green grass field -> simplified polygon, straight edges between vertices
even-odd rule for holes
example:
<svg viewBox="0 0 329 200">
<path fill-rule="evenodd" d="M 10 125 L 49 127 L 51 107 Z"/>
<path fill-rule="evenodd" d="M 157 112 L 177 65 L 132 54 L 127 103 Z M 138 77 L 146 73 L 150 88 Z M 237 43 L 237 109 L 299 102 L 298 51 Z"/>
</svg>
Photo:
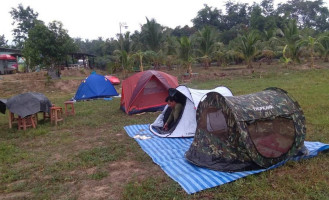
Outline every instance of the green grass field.
<svg viewBox="0 0 329 200">
<path fill-rule="evenodd" d="M 283 166 L 257 175 L 252 175 L 234 182 L 210 189 L 188 196 L 183 189 L 163 172 L 139 146 L 136 142 L 125 133 L 123 127 L 127 125 L 151 123 L 159 113 L 150 113 L 128 116 L 119 109 L 120 99 L 115 97 L 112 101 L 99 100 L 80 102 L 75 104 L 76 115 L 65 118 L 63 123 L 58 126 L 51 125 L 49 121 L 40 121 L 37 128 L 24 131 L 8 128 L 8 115 L 0 115 L 0 199 L 169 199 L 324 199 L 329 199 L 329 153 L 324 153 L 314 158 L 297 162 L 289 162 Z M 241 95 L 260 91 L 268 87 L 278 87 L 287 91 L 298 101 L 304 112 L 306 118 L 307 132 L 306 140 L 329 143 L 329 69 L 324 69 L 296 71 L 287 70 L 283 73 L 273 72 L 262 75 L 227 77 L 215 80 L 195 80 L 187 84 L 192 88 L 209 89 L 219 85 L 224 85 L 231 89 L 234 95 Z M 48 98 L 57 105 L 62 106 L 64 101 L 72 97 L 72 94 L 61 94 L 47 93 Z"/>
</svg>

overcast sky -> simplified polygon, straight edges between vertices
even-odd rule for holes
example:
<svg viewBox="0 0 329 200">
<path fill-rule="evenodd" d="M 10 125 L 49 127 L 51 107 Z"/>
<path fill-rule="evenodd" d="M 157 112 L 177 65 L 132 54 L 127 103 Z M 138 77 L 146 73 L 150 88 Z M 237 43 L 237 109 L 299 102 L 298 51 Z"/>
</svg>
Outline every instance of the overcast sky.
<svg viewBox="0 0 329 200">
<path fill-rule="evenodd" d="M 191 20 L 196 16 L 198 11 L 202 9 L 205 3 L 212 7 L 224 10 L 224 1 L 220 0 L 130 0 L 41 0 L 7 0 L 1 1 L 0 12 L 0 35 L 4 34 L 6 39 L 12 41 L 12 31 L 15 27 L 10 24 L 14 21 L 9 13 L 12 8 L 16 8 L 21 2 L 24 7 L 30 6 L 34 11 L 39 13 L 38 19 L 43 21 L 47 24 L 54 20 L 61 21 L 71 37 L 75 38 L 78 37 L 91 40 L 100 37 L 104 39 L 114 37 L 120 32 L 119 22 L 124 22 L 128 25 L 128 29 L 122 28 L 122 32 L 128 31 L 133 32 L 136 30 L 140 31 L 140 25 L 146 23 L 146 17 L 150 19 L 155 19 L 159 24 L 173 28 L 187 25 L 192 26 Z M 274 0 L 275 5 L 280 2 L 287 2 L 284 0 Z M 251 4 L 249 0 L 241 0 L 238 2 L 245 2 Z M 328 4 L 329 0 L 323 0 Z M 256 3 L 262 0 L 255 0 Z"/>
</svg>

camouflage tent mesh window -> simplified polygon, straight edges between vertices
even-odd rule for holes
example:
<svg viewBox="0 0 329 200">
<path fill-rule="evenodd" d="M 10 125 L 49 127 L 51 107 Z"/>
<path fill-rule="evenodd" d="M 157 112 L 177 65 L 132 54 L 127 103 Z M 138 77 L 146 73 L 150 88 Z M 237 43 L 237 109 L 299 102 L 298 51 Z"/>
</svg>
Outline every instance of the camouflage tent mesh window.
<svg viewBox="0 0 329 200">
<path fill-rule="evenodd" d="M 248 131 L 251 138 L 258 152 L 263 156 L 269 158 L 275 158 L 281 156 L 289 151 L 289 150 L 293 144 L 295 136 L 294 125 L 293 121 L 285 118 L 278 117 L 272 120 L 265 120 L 257 121 L 249 125 L 248 126 Z"/>
<path fill-rule="evenodd" d="M 260 92 L 246 95 L 225 97 L 218 93 L 214 92 L 207 93 L 204 99 L 199 103 L 197 111 L 197 127 L 194 139 L 189 149 L 185 154 L 187 160 L 196 165 L 220 171 L 238 171 L 262 168 L 266 168 L 284 160 L 297 154 L 304 145 L 304 141 L 306 133 L 305 120 L 303 113 L 298 103 L 291 98 L 284 90 L 277 88 L 269 88 Z"/>
<path fill-rule="evenodd" d="M 213 108 L 209 108 L 203 114 L 201 118 L 200 116 L 200 122 L 198 125 L 209 132 L 211 134 L 215 135 L 215 136 L 223 139 L 223 140 L 227 139 L 228 135 L 228 131 L 226 122 L 226 118 L 223 113 L 221 109 Z"/>
</svg>

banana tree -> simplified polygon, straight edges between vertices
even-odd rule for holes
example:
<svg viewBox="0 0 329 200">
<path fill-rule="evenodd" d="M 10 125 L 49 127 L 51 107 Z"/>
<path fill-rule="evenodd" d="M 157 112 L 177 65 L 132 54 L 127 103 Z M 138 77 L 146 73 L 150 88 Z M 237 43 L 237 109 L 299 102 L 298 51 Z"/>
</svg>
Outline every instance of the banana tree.
<svg viewBox="0 0 329 200">
<path fill-rule="evenodd" d="M 280 58 L 280 62 L 282 62 L 287 69 L 289 63 L 291 62 L 291 58 L 288 58 L 286 55 L 286 50 L 288 45 L 286 45 L 283 49 L 282 55 L 284 55 Z"/>
</svg>

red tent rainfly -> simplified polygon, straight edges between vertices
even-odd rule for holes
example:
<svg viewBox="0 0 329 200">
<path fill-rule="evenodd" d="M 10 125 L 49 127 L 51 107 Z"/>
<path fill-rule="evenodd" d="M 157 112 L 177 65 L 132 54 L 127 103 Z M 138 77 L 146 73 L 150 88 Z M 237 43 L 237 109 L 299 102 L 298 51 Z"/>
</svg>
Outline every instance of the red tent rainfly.
<svg viewBox="0 0 329 200">
<path fill-rule="evenodd" d="M 146 71 L 137 73 L 133 75 L 122 81 L 121 103 L 120 104 L 121 109 L 128 114 L 133 114 L 143 112 L 149 112 L 162 110 L 166 104 L 165 99 L 168 95 L 168 88 L 176 88 L 178 85 L 178 81 L 176 77 L 160 71 L 150 70 Z"/>
<path fill-rule="evenodd" d="M 117 76 L 110 75 L 106 75 L 105 78 L 107 78 L 113 85 L 117 85 L 121 83 L 120 82 L 119 78 L 115 77 Z"/>
</svg>

